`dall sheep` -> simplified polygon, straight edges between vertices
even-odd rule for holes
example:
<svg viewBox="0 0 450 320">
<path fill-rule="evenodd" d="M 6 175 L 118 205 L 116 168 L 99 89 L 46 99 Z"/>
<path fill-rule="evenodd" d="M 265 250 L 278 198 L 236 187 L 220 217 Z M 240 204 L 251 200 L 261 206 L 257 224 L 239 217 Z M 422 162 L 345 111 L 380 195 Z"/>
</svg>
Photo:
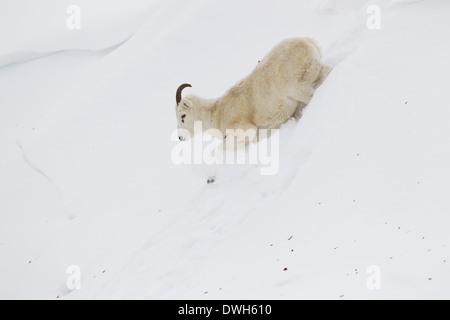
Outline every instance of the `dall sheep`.
<svg viewBox="0 0 450 320">
<path fill-rule="evenodd" d="M 228 129 L 241 130 L 277 129 L 291 117 L 299 118 L 302 110 L 310 101 L 315 91 L 322 83 L 332 69 L 322 63 L 322 55 L 320 47 L 312 38 L 292 38 L 284 41 L 279 44 L 262 60 L 258 64 L 252 73 L 238 83 L 221 97 L 217 99 L 206 99 L 191 95 L 182 98 L 182 91 L 191 84 L 184 84 L 179 87 L 176 93 L 176 110 L 179 138 L 183 141 L 194 135 L 194 125 L 195 121 L 201 121 L 203 131 L 214 129 L 221 131 L 224 138 Z"/>
</svg>

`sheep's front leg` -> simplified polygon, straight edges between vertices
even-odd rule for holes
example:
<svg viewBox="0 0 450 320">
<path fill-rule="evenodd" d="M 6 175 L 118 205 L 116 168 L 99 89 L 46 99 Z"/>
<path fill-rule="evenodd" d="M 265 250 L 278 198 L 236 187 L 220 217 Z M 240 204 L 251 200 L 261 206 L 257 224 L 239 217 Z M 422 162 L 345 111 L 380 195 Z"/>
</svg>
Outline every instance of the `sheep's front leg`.
<svg viewBox="0 0 450 320">
<path fill-rule="evenodd" d="M 234 129 L 230 129 L 226 130 L 224 138 L 220 144 L 216 148 L 215 154 L 217 158 L 217 162 L 221 164 L 231 165 L 236 164 L 235 154 L 237 153 L 238 156 L 237 163 L 244 163 L 245 157 L 246 147 L 248 144 L 257 142 L 258 136 L 258 132 L 256 126 L 250 123 L 244 123 L 239 125 L 236 125 Z M 208 184 L 213 184 L 216 180 L 216 176 L 210 176 L 207 181 Z M 244 159 L 240 159 L 239 156 L 244 156 Z"/>
<path fill-rule="evenodd" d="M 258 133 L 257 128 L 254 124 L 250 123 L 242 123 L 234 127 L 236 128 L 227 130 L 225 138 L 226 144 L 225 142 L 226 149 L 231 150 L 231 149 L 238 150 L 244 148 L 249 144 L 256 142 L 258 138 Z"/>
</svg>

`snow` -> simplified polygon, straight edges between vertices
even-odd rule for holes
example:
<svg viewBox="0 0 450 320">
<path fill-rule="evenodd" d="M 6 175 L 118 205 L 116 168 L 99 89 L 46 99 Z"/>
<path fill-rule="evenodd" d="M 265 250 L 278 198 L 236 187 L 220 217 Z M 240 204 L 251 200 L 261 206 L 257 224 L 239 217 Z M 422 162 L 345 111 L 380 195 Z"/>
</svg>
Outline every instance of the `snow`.
<svg viewBox="0 0 450 320">
<path fill-rule="evenodd" d="M 80 50 L 97 51 L 116 46 L 128 40 L 145 22 L 163 1 L 159 0 L 135 0 L 131 1 L 119 0 L 110 1 L 106 0 L 77 0 L 75 6 L 71 0 L 61 0 L 56 2 L 52 0 L 33 1 L 27 0 L 6 0 L 1 4 L 2 10 L 0 14 L 0 34 L 2 41 L 0 49 L 0 66 L 12 64 L 29 60 L 67 50 Z M 73 7 L 82 9 L 81 29 L 74 32 L 66 26 L 72 21 Z"/>
<path fill-rule="evenodd" d="M 239 1 L 181 0 L 161 1 L 77 1 L 81 11 L 81 30 L 66 29 L 67 8 L 73 1 L 5 1 L 0 4 L 0 155 L 0 299 L 297 299 L 301 298 L 350 299 L 449 299 L 449 204 L 446 198 L 450 185 L 450 114 L 446 80 L 450 70 L 450 44 L 445 40 L 450 6 L 447 0 L 409 1 L 348 1 Z M 275 176 L 262 176 L 256 166 L 209 167 L 205 165 L 177 166 L 171 162 L 171 149 L 178 143 L 170 140 L 176 125 L 174 110 L 175 90 L 183 81 L 193 83 L 190 91 L 206 97 L 217 97 L 249 72 L 277 41 L 294 36 L 313 36 L 324 48 L 325 60 L 336 68 L 318 91 L 299 122 L 289 121 L 280 132 L 280 171 Z M 367 29 L 367 6 L 375 4 L 381 8 L 381 30 Z M 81 290 L 71 290 L 66 286 L 69 266 L 80 266 Z M 369 290 L 367 284 L 369 266 L 380 267 L 381 290 Z M 213 170 L 217 175 L 217 183 L 208 186 L 205 181 Z"/>
</svg>

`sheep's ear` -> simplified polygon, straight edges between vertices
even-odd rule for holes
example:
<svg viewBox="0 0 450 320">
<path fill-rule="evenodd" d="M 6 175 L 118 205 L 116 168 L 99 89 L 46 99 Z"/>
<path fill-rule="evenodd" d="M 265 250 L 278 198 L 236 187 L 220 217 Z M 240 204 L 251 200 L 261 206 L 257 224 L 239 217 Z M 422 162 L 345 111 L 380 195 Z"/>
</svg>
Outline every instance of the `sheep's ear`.
<svg viewBox="0 0 450 320">
<path fill-rule="evenodd" d="M 193 105 L 192 101 L 187 99 L 183 99 L 180 103 L 181 107 L 185 109 L 190 109 L 194 106 Z"/>
</svg>

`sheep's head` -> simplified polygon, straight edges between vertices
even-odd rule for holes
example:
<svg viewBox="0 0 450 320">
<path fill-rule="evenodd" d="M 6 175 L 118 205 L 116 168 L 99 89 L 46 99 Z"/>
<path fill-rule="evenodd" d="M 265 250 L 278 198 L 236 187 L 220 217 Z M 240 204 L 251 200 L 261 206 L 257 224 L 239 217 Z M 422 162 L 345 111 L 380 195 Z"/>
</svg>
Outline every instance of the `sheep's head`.
<svg viewBox="0 0 450 320">
<path fill-rule="evenodd" d="M 193 102 L 188 98 L 182 98 L 182 91 L 188 87 L 193 87 L 189 84 L 183 84 L 177 89 L 176 96 L 176 112 L 178 124 L 178 135 L 180 140 L 183 141 L 187 140 L 194 135 L 194 131 Z"/>
</svg>

